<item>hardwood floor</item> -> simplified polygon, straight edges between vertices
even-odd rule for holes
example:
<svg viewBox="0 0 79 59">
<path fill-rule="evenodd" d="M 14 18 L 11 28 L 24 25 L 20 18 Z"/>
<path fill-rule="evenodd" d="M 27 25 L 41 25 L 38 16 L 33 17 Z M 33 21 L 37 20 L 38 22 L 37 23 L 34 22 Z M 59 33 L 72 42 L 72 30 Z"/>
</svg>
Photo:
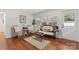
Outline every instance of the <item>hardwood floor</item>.
<svg viewBox="0 0 79 59">
<path fill-rule="evenodd" d="M 5 40 L 4 35 L 0 34 L 0 50 L 40 50 L 28 43 L 24 40 L 20 38 L 21 39 L 17 38 L 12 38 L 6 39 Z M 41 50 L 79 50 L 79 42 L 71 41 L 72 40 L 60 39 L 55 39 L 53 40 L 52 38 L 42 37 L 44 39 L 50 41 L 50 44 L 48 45 L 49 46 Z M 31 37 L 30 35 L 29 37 Z M 2 36 L 1 37 L 1 35 L 2 35 Z M 26 36 L 26 38 L 27 38 L 27 37 Z"/>
<path fill-rule="evenodd" d="M 6 47 L 5 36 L 3 32 L 0 32 L 0 50 L 2 50 L 6 49 Z"/>
</svg>

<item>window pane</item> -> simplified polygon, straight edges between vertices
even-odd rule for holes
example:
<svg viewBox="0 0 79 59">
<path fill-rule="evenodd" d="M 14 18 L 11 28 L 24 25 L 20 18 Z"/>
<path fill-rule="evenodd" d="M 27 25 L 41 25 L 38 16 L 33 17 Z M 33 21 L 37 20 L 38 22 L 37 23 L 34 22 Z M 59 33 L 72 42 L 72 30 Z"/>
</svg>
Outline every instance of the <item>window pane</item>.
<svg viewBox="0 0 79 59">
<path fill-rule="evenodd" d="M 74 23 L 64 23 L 64 26 L 74 26 L 76 24 Z"/>
</svg>

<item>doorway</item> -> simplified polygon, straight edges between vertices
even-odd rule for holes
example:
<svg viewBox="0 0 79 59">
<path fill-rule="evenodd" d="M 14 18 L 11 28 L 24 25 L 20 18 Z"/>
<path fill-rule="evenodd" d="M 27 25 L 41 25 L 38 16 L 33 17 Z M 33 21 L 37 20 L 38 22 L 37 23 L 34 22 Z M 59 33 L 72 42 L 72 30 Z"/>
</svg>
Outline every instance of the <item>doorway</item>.
<svg viewBox="0 0 79 59">
<path fill-rule="evenodd" d="M 5 19 L 5 13 L 4 12 L 0 12 L 0 38 L 4 37 L 5 29 L 5 21 L 4 23 Z"/>
</svg>

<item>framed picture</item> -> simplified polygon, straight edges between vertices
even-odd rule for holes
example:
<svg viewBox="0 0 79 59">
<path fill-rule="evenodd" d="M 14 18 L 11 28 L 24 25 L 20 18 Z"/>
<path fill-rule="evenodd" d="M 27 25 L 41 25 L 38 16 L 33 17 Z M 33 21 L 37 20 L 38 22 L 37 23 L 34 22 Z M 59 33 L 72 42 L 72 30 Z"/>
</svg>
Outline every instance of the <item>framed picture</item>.
<svg viewBox="0 0 79 59">
<path fill-rule="evenodd" d="M 22 15 L 20 15 L 20 23 L 26 23 L 26 16 Z"/>
</svg>

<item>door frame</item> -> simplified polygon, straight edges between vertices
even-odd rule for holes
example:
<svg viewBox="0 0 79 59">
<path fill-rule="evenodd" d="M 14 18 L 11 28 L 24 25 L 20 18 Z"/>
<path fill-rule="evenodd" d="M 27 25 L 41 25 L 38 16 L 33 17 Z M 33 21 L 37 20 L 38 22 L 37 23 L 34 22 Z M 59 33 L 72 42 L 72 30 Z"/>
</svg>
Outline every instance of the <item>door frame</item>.
<svg viewBox="0 0 79 59">
<path fill-rule="evenodd" d="M 0 14 L 3 14 L 4 15 L 3 18 L 4 18 L 3 22 L 4 22 L 3 26 L 3 30 L 4 36 L 6 31 L 5 30 L 5 21 L 6 17 L 5 19 L 5 12 L 0 12 Z"/>
</svg>

